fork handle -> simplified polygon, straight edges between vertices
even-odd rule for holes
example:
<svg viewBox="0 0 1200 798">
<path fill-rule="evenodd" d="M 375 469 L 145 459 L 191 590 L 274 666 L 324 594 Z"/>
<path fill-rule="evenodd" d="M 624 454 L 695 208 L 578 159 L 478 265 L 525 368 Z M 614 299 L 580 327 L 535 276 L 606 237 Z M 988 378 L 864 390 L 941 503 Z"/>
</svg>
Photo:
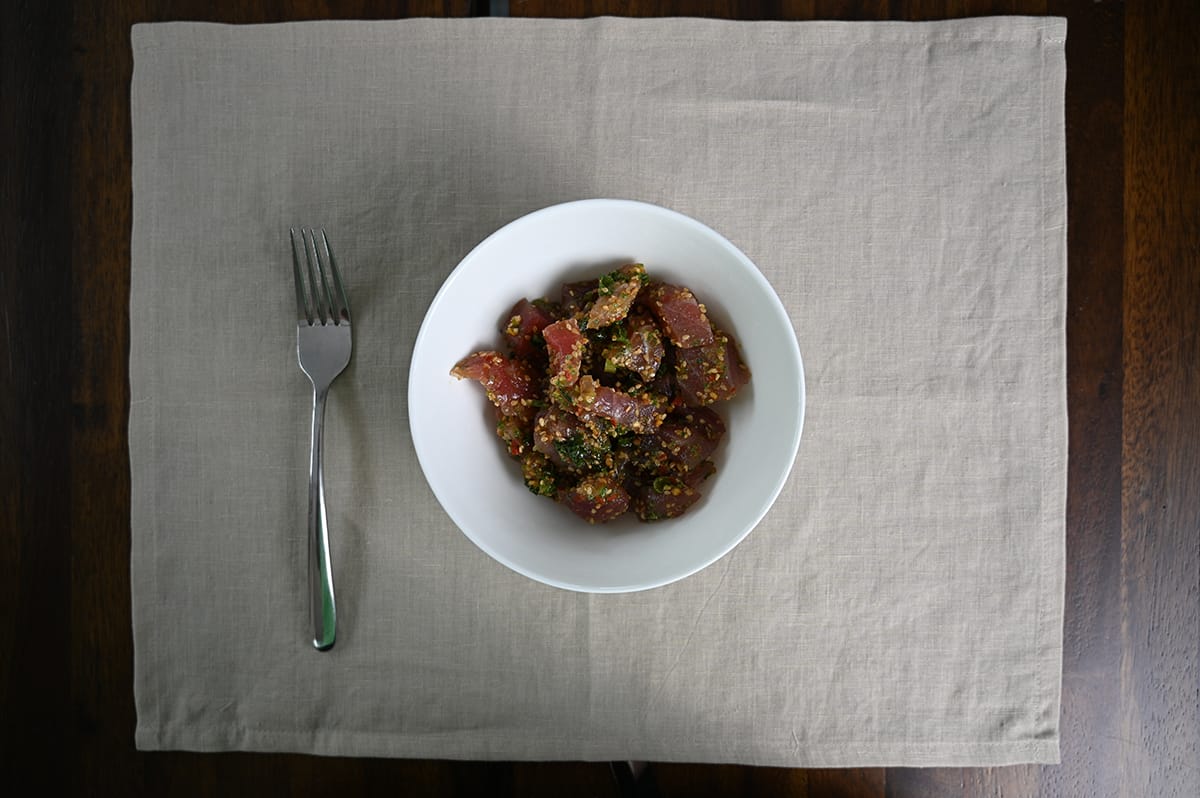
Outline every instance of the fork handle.
<svg viewBox="0 0 1200 798">
<path fill-rule="evenodd" d="M 327 515 L 324 490 L 323 457 L 323 439 L 325 410 L 327 391 L 314 389 L 313 396 L 308 515 L 310 605 L 313 635 L 312 645 L 322 652 L 334 646 L 336 631 L 336 608 L 330 558 Z"/>
</svg>

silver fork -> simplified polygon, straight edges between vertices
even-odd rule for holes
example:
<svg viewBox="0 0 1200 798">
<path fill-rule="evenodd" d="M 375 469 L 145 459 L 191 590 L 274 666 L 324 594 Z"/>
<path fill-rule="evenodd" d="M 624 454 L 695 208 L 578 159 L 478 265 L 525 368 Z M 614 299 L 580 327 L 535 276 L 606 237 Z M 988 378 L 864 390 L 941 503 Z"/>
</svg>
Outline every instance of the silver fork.
<svg viewBox="0 0 1200 798">
<path fill-rule="evenodd" d="M 324 229 L 321 229 L 320 248 L 314 230 L 290 228 L 298 316 L 297 345 L 300 366 L 313 385 L 310 465 L 308 499 L 308 517 L 310 606 L 314 647 L 321 651 L 330 650 L 336 639 L 336 607 L 331 567 L 323 469 L 323 437 L 326 400 L 332 382 L 348 364 L 352 353 L 351 318 L 347 295 Z M 297 247 L 304 252 L 303 263 Z"/>
</svg>

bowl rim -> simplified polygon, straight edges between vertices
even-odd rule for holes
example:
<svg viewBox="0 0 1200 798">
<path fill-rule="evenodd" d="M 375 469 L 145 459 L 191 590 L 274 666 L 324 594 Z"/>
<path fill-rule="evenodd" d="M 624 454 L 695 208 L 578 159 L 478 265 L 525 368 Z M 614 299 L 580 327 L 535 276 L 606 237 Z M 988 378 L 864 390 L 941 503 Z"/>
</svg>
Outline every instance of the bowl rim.
<svg viewBox="0 0 1200 798">
<path fill-rule="evenodd" d="M 795 465 L 807 410 L 807 391 L 803 361 L 791 319 L 774 288 L 750 258 L 728 239 L 707 225 L 681 212 L 645 201 L 615 198 L 589 198 L 558 203 L 529 212 L 499 227 L 473 247 L 459 262 L 443 282 L 427 308 L 412 348 L 409 367 L 407 396 L 410 436 L 424 478 L 442 509 L 465 537 L 496 562 L 525 577 L 549 586 L 570 591 L 593 594 L 616 594 L 638 592 L 663 587 L 698 573 L 726 556 L 754 530 L 775 504 Z M 524 566 L 503 555 L 467 529 L 453 509 L 449 507 L 431 478 L 424 451 L 426 435 L 414 422 L 412 408 L 420 404 L 417 381 L 413 379 L 414 370 L 420 365 L 419 353 L 432 325 L 432 320 L 454 285 L 497 237 L 512 234 L 514 229 L 539 222 L 543 217 L 600 207 L 621 208 L 663 217 L 690 228 L 733 256 L 744 268 L 749 278 L 757 282 L 772 309 L 790 331 L 788 353 L 794 358 L 798 377 L 798 402 L 796 422 L 789 448 L 788 466 L 779 472 L 766 500 L 745 527 L 710 557 L 697 565 L 675 570 L 659 579 L 625 585 L 594 586 L 569 582 Z"/>
</svg>

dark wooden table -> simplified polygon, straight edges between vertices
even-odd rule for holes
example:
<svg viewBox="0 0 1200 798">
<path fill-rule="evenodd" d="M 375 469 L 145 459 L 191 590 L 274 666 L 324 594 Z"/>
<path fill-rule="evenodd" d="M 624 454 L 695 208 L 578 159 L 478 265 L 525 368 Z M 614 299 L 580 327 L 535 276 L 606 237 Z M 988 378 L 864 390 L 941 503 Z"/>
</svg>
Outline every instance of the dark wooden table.
<svg viewBox="0 0 1200 798">
<path fill-rule="evenodd" d="M 1003 0 L 567 0 L 360 2 L 246 0 L 115 0 L 88 2 L 17 0 L 0 11 L 3 221 L 0 230 L 0 486 L 0 676 L 2 687 L 0 774 L 6 784 L 25 772 L 41 785 L 35 794 L 86 793 L 121 795 L 362 793 L 464 795 L 1059 796 L 1200 796 L 1200 294 L 1200 62 L 1195 49 L 1200 3 Z M 134 751 L 129 571 L 128 308 L 130 219 L 129 27 L 139 21 L 190 19 L 249 23 L 324 17 L 379 18 L 425 15 L 481 15 L 507 5 L 512 16 L 697 15 L 747 19 L 922 19 L 1019 13 L 1069 17 L 1066 119 L 1069 191 L 1068 371 L 1070 446 L 1061 766 L 975 769 L 812 771 L 713 765 L 649 765 L 635 785 L 607 763 L 551 764 L 332 759 L 296 755 L 144 753 Z"/>
</svg>

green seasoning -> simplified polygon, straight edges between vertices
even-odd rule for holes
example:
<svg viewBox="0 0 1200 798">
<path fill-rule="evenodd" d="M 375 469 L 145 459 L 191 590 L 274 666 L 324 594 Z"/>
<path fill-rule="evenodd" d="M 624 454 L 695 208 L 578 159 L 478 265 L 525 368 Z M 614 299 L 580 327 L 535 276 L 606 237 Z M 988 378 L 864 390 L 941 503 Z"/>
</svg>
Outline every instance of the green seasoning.
<svg viewBox="0 0 1200 798">
<path fill-rule="evenodd" d="M 607 438 L 593 438 L 594 443 L 590 444 L 581 433 L 575 433 L 566 439 L 555 443 L 554 448 L 565 462 L 574 469 L 581 471 L 593 470 L 602 466 L 605 454 L 611 449 Z"/>
</svg>

